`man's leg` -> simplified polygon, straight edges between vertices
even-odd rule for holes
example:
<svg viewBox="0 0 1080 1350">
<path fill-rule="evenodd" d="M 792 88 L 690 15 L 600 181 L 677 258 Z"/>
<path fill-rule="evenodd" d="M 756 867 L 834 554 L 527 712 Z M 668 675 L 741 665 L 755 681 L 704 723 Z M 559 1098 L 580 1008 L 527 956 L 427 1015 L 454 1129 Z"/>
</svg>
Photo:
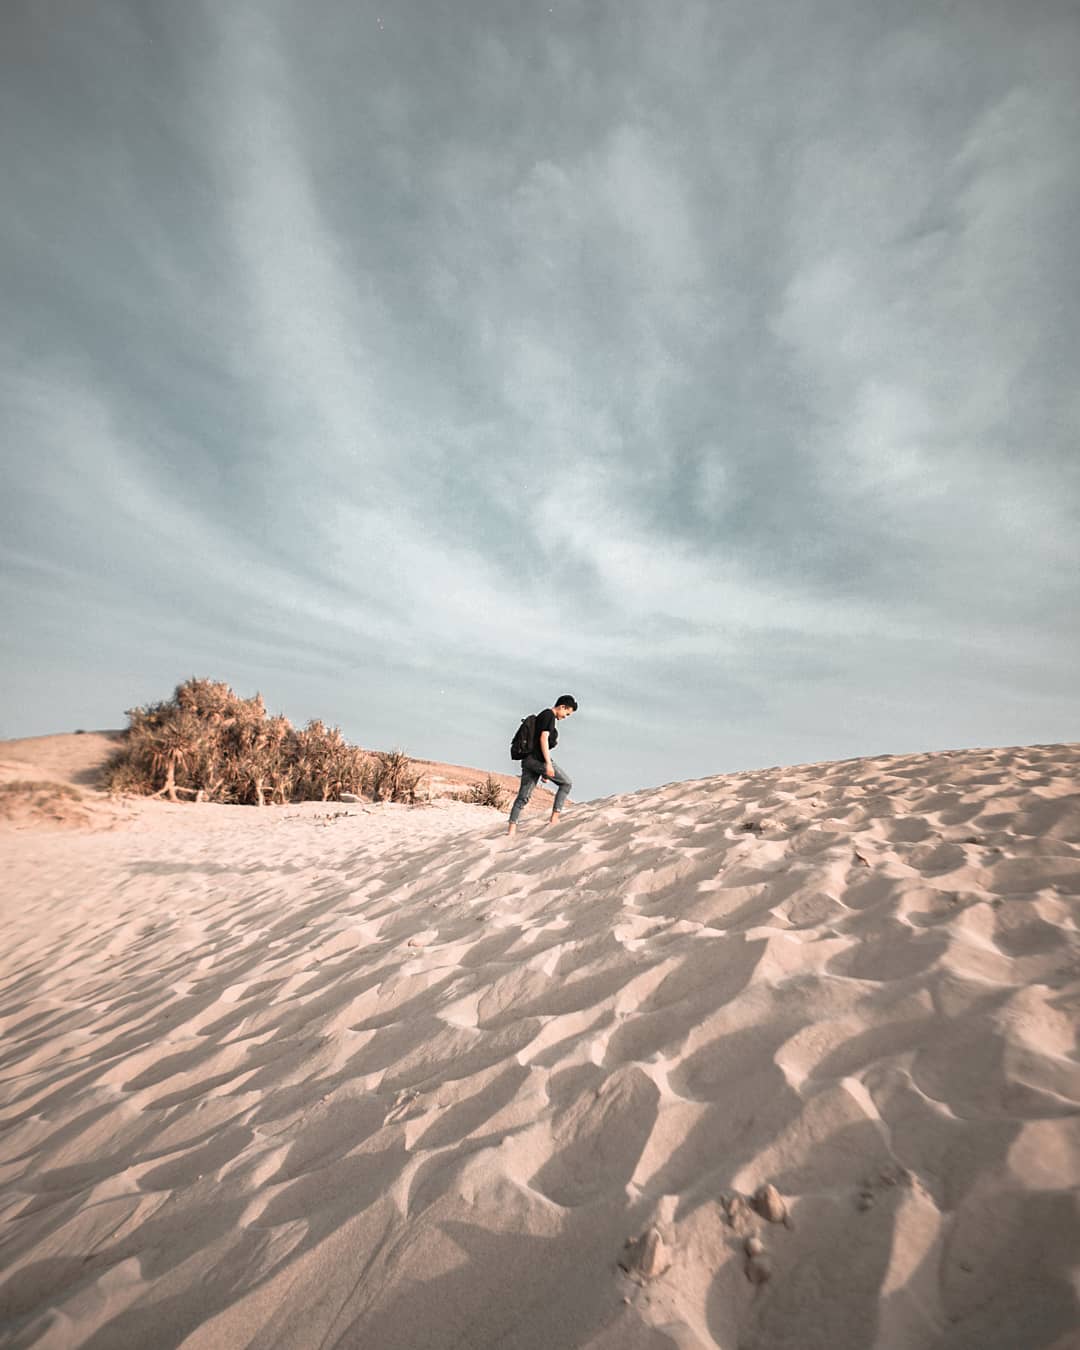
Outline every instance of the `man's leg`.
<svg viewBox="0 0 1080 1350">
<path fill-rule="evenodd" d="M 551 781 L 556 784 L 557 789 L 551 816 L 548 825 L 556 823 L 558 817 L 568 796 L 572 786 L 571 780 L 554 760 L 552 760 L 554 775 Z"/>
<path fill-rule="evenodd" d="M 532 756 L 527 756 L 522 762 L 521 777 L 519 791 L 511 809 L 507 833 L 513 834 L 516 830 L 518 819 L 530 799 L 534 789 L 545 768 L 541 762 L 534 760 Z"/>
</svg>

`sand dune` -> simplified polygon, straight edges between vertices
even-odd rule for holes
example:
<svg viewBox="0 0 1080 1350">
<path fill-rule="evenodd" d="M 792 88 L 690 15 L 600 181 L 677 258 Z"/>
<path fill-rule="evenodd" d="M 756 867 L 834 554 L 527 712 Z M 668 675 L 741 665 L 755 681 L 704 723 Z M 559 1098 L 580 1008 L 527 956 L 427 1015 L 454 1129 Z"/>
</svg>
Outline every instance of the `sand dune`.
<svg viewBox="0 0 1080 1350">
<path fill-rule="evenodd" d="M 3 1346 L 407 1350 L 1068 1350 L 1080 1325 L 1080 745 L 888 757 L 721 776 L 583 804 L 550 833 L 529 825 L 508 841 L 501 815 L 459 803 L 255 809 L 139 802 L 75 833 L 25 829 L 0 836 L 5 944 L 0 963 L 0 1342 Z"/>
</svg>

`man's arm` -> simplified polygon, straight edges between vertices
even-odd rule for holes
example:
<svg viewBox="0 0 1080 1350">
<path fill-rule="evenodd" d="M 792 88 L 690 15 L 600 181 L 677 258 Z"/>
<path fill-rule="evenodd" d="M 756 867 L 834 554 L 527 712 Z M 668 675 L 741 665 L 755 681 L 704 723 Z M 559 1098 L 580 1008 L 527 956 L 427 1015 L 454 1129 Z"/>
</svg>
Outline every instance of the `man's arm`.
<svg viewBox="0 0 1080 1350">
<path fill-rule="evenodd" d="M 554 769 L 551 760 L 549 746 L 549 738 L 550 734 L 548 730 L 541 730 L 539 738 L 539 744 L 541 757 L 544 763 L 547 777 L 552 777 L 554 773 Z"/>
</svg>

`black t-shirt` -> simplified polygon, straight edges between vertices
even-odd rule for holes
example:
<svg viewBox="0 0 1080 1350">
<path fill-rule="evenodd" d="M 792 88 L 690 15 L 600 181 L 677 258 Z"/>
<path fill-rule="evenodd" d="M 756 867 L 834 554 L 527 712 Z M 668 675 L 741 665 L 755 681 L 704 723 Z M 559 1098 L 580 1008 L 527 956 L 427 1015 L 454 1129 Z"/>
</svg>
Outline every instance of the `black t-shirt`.
<svg viewBox="0 0 1080 1350">
<path fill-rule="evenodd" d="M 550 733 L 548 745 L 549 753 L 553 750 L 558 741 L 557 720 L 552 709 L 548 708 L 537 714 L 535 728 L 535 753 L 537 758 L 544 759 L 540 741 L 541 732 L 546 730 Z"/>
</svg>

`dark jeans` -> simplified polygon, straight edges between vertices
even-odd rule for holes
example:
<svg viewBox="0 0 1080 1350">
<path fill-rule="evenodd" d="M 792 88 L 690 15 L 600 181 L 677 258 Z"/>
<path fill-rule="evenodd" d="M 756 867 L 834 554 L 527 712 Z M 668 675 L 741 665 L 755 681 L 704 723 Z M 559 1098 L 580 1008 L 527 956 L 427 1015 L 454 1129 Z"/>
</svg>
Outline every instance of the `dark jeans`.
<svg viewBox="0 0 1080 1350">
<path fill-rule="evenodd" d="M 543 759 L 531 754 L 522 761 L 520 789 L 511 809 L 509 822 L 516 823 L 529 800 L 537 783 L 545 772 Z M 553 780 L 557 787 L 553 810 L 560 812 L 572 786 L 571 780 L 560 768 L 556 762 L 551 760 L 554 775 Z"/>
</svg>

